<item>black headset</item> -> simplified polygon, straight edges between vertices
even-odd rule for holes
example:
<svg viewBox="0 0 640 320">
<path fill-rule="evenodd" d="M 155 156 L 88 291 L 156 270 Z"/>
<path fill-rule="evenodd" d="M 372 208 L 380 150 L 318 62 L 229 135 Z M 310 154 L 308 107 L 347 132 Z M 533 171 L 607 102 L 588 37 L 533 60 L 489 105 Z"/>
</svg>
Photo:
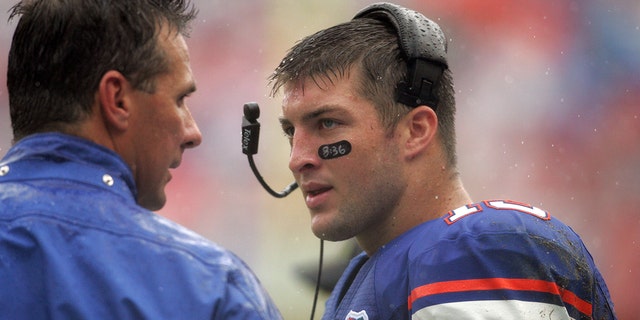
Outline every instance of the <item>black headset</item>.
<svg viewBox="0 0 640 320">
<path fill-rule="evenodd" d="M 438 24 L 430 20 L 423 15 L 415 11 L 390 3 L 381 2 L 370 5 L 358 12 L 353 19 L 368 18 L 376 19 L 394 27 L 398 35 L 400 48 L 404 55 L 407 65 L 407 76 L 406 80 L 398 84 L 396 95 L 397 101 L 410 107 L 416 107 L 420 105 L 427 105 L 435 110 L 438 103 L 438 99 L 433 90 L 441 78 L 444 70 L 448 67 L 446 56 L 447 50 L 447 42 L 444 34 Z"/>
</svg>

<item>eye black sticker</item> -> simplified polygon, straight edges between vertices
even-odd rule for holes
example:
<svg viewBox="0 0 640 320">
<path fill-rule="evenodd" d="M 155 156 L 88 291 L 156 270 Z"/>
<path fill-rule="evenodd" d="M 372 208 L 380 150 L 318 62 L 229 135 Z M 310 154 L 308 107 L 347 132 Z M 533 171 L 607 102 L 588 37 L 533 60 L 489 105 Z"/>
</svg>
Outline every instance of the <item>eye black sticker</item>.
<svg viewBox="0 0 640 320">
<path fill-rule="evenodd" d="M 346 155 L 350 153 L 352 148 L 350 142 L 344 140 L 331 144 L 323 145 L 318 148 L 318 154 L 321 158 L 326 160 L 341 157 Z"/>
</svg>

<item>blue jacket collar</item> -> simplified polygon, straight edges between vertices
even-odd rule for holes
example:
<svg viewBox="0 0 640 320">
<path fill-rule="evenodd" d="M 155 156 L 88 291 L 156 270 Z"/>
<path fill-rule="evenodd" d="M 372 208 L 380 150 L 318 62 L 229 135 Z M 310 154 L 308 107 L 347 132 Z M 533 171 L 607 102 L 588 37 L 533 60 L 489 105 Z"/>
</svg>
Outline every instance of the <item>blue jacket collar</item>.
<svg viewBox="0 0 640 320">
<path fill-rule="evenodd" d="M 121 186 L 127 189 L 127 193 L 132 194 L 135 200 L 137 191 L 131 170 L 121 157 L 113 151 L 102 146 L 85 139 L 60 133 L 42 133 L 31 135 L 22 139 L 12 146 L 0 162 L 0 167 L 5 166 L 13 167 L 12 163 L 28 161 L 41 161 L 72 164 L 77 164 L 84 168 L 83 172 L 92 171 L 100 175 L 98 184 L 103 184 L 110 188 L 116 182 L 120 182 Z M 70 172 L 66 170 L 60 170 L 57 172 L 75 180 L 82 180 L 86 178 L 79 172 Z M 105 181 L 112 177 L 115 181 Z M 86 182 L 94 182 L 94 178 Z M 26 174 L 24 171 L 21 175 Z"/>
</svg>

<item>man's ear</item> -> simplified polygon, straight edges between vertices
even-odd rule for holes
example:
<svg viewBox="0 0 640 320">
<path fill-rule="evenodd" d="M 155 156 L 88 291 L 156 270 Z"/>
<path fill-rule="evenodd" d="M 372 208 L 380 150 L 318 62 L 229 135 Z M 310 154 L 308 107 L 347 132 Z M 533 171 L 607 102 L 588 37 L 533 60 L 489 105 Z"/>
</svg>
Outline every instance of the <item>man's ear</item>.
<svg viewBox="0 0 640 320">
<path fill-rule="evenodd" d="M 98 96 L 100 111 L 103 115 L 105 122 L 105 126 L 114 128 L 123 131 L 127 129 L 129 123 L 130 111 L 130 107 L 128 103 L 128 95 L 132 90 L 129 82 L 119 71 L 111 70 L 104 74 L 100 81 L 98 91 Z"/>
<path fill-rule="evenodd" d="M 437 116 L 434 110 L 427 106 L 423 105 L 414 108 L 404 117 L 404 124 L 406 132 L 404 144 L 405 150 L 404 148 L 405 156 L 409 159 L 414 158 L 419 154 L 425 152 L 432 142 L 433 142 L 437 132 L 438 122 Z"/>
</svg>

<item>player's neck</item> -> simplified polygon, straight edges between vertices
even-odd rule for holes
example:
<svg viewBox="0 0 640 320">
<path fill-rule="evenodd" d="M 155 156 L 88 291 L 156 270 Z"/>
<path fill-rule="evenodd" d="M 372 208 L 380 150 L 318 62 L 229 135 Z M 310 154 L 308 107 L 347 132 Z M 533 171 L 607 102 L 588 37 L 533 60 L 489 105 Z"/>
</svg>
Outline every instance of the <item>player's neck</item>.
<svg viewBox="0 0 640 320">
<path fill-rule="evenodd" d="M 412 182 L 395 209 L 393 213 L 389 215 L 387 221 L 382 221 L 378 226 L 374 226 L 356 237 L 360 246 L 371 256 L 382 246 L 411 229 L 425 222 L 443 217 L 447 212 L 473 202 L 464 188 L 461 180 L 457 174 L 443 172 L 428 182 Z"/>
</svg>

